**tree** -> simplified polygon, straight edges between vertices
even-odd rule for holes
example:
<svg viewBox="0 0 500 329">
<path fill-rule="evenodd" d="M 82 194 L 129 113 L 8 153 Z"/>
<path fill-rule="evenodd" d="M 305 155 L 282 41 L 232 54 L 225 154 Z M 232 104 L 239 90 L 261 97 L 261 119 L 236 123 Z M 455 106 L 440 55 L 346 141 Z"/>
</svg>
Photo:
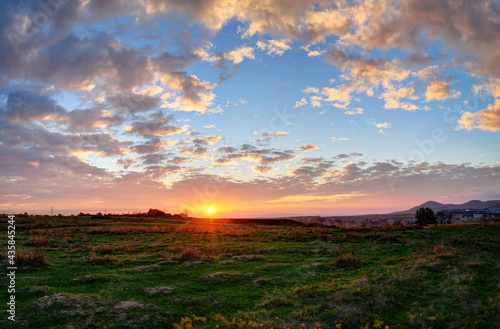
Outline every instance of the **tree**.
<svg viewBox="0 0 500 329">
<path fill-rule="evenodd" d="M 416 215 L 415 216 L 417 225 L 424 226 L 424 225 L 435 224 L 437 223 L 437 218 L 432 209 L 428 207 L 421 207 L 416 211 Z"/>
<path fill-rule="evenodd" d="M 157 217 L 161 217 L 165 216 L 165 213 L 163 211 L 156 209 L 150 208 L 147 214 L 148 216 Z"/>
</svg>

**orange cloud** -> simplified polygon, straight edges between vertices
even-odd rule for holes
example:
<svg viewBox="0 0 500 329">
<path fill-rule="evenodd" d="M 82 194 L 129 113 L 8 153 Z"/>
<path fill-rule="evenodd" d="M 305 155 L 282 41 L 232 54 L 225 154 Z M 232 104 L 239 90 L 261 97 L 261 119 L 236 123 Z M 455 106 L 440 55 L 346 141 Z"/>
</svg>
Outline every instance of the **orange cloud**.
<svg viewBox="0 0 500 329">
<path fill-rule="evenodd" d="M 469 131 L 473 129 L 479 129 L 485 131 L 497 132 L 500 128 L 500 100 L 497 100 L 495 104 L 491 105 L 486 109 L 474 113 L 466 112 L 462 115 L 460 120 L 458 121 L 458 125 L 457 130 L 464 129 Z"/>
</svg>

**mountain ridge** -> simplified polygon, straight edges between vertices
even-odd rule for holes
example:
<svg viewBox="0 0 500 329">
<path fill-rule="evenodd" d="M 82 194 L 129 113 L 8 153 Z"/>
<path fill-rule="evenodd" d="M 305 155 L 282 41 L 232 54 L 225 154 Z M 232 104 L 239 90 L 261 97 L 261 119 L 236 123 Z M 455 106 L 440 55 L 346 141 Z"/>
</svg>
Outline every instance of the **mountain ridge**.
<svg viewBox="0 0 500 329">
<path fill-rule="evenodd" d="M 390 213 L 393 214 L 402 214 L 415 213 L 419 208 L 423 207 L 427 207 L 431 208 L 435 212 L 444 210 L 461 209 L 482 209 L 487 208 L 493 211 L 500 211 L 500 200 L 490 200 L 486 201 L 476 200 L 471 200 L 462 204 L 445 204 L 434 201 L 428 201 L 418 206 L 416 206 L 407 210 Z"/>
</svg>

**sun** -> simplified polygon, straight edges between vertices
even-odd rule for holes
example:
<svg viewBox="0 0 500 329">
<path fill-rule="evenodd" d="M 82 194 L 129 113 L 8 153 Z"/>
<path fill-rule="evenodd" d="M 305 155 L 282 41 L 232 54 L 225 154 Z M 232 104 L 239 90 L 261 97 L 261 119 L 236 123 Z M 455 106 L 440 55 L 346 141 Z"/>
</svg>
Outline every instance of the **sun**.
<svg viewBox="0 0 500 329">
<path fill-rule="evenodd" d="M 215 210 L 211 207 L 207 209 L 208 213 L 211 213 Z"/>
</svg>

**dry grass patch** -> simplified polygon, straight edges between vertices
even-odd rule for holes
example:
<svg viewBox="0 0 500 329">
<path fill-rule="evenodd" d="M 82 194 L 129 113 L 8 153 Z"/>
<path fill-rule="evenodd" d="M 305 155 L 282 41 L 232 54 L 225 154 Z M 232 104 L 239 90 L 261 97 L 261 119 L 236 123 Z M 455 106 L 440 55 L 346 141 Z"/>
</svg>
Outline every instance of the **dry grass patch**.
<svg viewBox="0 0 500 329">
<path fill-rule="evenodd" d="M 332 262 L 332 266 L 333 266 L 337 268 L 356 268 L 361 266 L 365 263 L 356 255 L 351 253 L 347 253 L 340 256 Z"/>
<path fill-rule="evenodd" d="M 175 260 L 187 262 L 204 261 L 213 261 L 218 258 L 218 254 L 217 250 L 210 248 L 205 248 L 197 245 L 193 245 L 188 247 L 177 247 L 169 249 L 170 252 L 177 253 L 173 258 Z"/>
<path fill-rule="evenodd" d="M 45 256 L 45 253 L 34 250 L 19 249 L 17 250 L 16 251 L 15 260 L 16 264 L 21 266 L 28 265 L 52 265 L 46 260 Z"/>
<path fill-rule="evenodd" d="M 45 236 L 32 236 L 25 244 L 26 246 L 43 247 L 48 247 L 50 246 L 50 242 L 48 238 Z"/>
<path fill-rule="evenodd" d="M 454 254 L 455 252 L 453 248 L 453 247 L 444 244 L 446 243 L 442 242 L 439 244 L 435 245 L 432 249 L 432 253 L 436 255 L 437 256 L 450 256 Z"/>
<path fill-rule="evenodd" d="M 91 256 L 88 260 L 89 263 L 93 265 L 103 265 L 112 264 L 117 265 L 121 263 L 120 259 L 116 257 L 108 255 L 102 256 L 97 255 L 95 252 L 91 252 Z"/>
</svg>

